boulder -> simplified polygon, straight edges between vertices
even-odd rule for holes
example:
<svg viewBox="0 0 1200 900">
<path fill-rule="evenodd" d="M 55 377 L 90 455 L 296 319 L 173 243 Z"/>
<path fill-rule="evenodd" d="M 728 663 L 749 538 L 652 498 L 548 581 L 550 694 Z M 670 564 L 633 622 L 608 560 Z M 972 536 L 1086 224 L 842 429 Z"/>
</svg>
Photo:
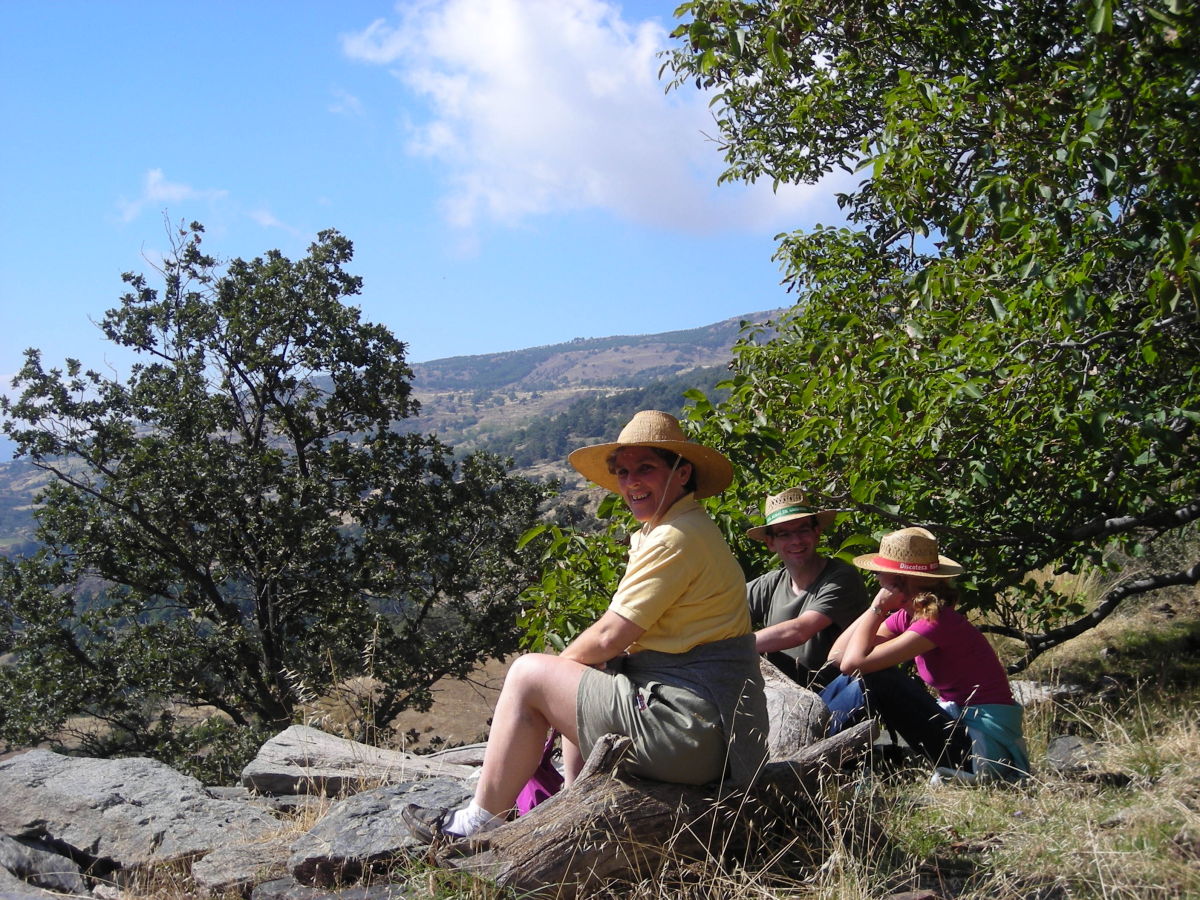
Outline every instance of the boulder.
<svg viewBox="0 0 1200 900">
<path fill-rule="evenodd" d="M 70 859 L 31 842 L 21 841 L 0 833 L 0 867 L 33 886 L 68 895 L 87 895 L 88 890 L 78 866 Z"/>
<path fill-rule="evenodd" d="M 278 820 L 268 812 L 243 803 L 211 798 L 198 780 L 184 775 L 159 762 L 143 758 L 117 759 L 72 758 L 44 750 L 33 750 L 0 762 L 0 831 L 19 838 L 42 838 L 56 846 L 68 848 L 76 860 L 88 860 L 97 875 L 111 870 L 193 858 L 223 846 L 254 841 L 279 829 Z"/>
<path fill-rule="evenodd" d="M 4 868 L 0 866 L 0 897 L 4 900 L 21 900 L 39 898 L 43 900 L 61 900 L 62 895 L 42 889 L 30 884 Z"/>
<path fill-rule="evenodd" d="M 241 781 L 245 788 L 268 794 L 307 794 L 344 795 L 387 784 L 394 784 L 438 776 L 471 779 L 479 775 L 476 768 L 399 751 L 388 750 L 337 737 L 308 726 L 293 725 L 262 746 L 257 756 L 242 770 Z"/>
<path fill-rule="evenodd" d="M 425 807 L 443 807 L 454 808 L 464 805 L 472 795 L 472 789 L 459 779 L 441 777 L 378 788 L 352 796 L 336 803 L 316 825 L 293 842 L 289 868 L 294 878 L 301 884 L 334 885 L 355 880 L 400 857 L 424 851 L 424 845 L 413 838 L 401 817 L 401 810 L 410 802 Z"/>
</svg>

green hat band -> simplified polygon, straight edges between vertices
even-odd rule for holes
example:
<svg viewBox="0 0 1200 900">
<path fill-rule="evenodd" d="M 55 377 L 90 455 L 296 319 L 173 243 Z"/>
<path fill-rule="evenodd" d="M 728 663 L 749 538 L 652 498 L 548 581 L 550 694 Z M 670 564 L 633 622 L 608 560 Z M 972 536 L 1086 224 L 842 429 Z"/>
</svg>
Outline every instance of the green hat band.
<svg viewBox="0 0 1200 900">
<path fill-rule="evenodd" d="M 768 526 L 775 521 L 785 516 L 789 516 L 797 513 L 801 513 L 809 515 L 816 515 L 818 511 L 804 505 L 792 505 L 772 512 L 766 516 L 765 522 Z"/>
</svg>

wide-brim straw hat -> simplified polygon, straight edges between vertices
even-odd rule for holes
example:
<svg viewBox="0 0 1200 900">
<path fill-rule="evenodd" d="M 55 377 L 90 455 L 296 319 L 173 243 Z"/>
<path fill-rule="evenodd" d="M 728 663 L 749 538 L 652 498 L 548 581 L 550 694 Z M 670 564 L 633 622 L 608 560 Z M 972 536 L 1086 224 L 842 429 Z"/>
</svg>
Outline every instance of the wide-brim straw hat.
<svg viewBox="0 0 1200 900">
<path fill-rule="evenodd" d="M 822 531 L 833 522 L 839 510 L 831 509 L 819 509 L 808 502 L 800 488 L 789 488 L 778 494 L 768 496 L 764 507 L 765 523 L 746 530 L 746 536 L 758 541 L 765 541 L 767 537 L 767 529 L 771 526 L 806 518 L 815 518 Z"/>
<path fill-rule="evenodd" d="M 853 563 L 858 567 L 873 572 L 909 574 L 935 578 L 950 578 L 960 575 L 964 571 L 961 565 L 949 558 L 939 554 L 936 537 L 925 528 L 909 527 L 884 535 L 877 553 L 856 556 Z"/>
<path fill-rule="evenodd" d="M 690 440 L 685 435 L 677 419 L 668 413 L 656 410 L 645 410 L 637 413 L 621 431 L 616 441 L 580 448 L 569 454 L 568 461 L 585 478 L 615 493 L 619 493 L 618 477 L 609 470 L 609 457 L 620 449 L 638 446 L 661 448 L 675 453 L 692 464 L 696 483 L 695 497 L 699 499 L 720 494 L 733 480 L 733 467 L 729 460 L 719 452 Z"/>
</svg>

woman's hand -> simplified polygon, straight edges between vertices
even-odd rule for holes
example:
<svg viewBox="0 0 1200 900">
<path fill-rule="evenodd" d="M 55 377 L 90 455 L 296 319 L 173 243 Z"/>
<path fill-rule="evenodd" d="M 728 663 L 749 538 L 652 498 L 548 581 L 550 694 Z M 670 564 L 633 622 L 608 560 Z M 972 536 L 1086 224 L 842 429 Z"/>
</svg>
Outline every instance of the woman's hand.
<svg viewBox="0 0 1200 900">
<path fill-rule="evenodd" d="M 603 666 L 607 661 L 625 652 L 627 648 L 645 633 L 645 629 L 641 628 L 618 614 L 608 610 L 564 649 L 561 656 L 588 666 Z"/>
<path fill-rule="evenodd" d="M 889 613 L 889 614 L 903 607 L 907 601 L 907 597 L 904 593 L 894 589 L 882 586 L 875 596 L 872 605 Z"/>
</svg>

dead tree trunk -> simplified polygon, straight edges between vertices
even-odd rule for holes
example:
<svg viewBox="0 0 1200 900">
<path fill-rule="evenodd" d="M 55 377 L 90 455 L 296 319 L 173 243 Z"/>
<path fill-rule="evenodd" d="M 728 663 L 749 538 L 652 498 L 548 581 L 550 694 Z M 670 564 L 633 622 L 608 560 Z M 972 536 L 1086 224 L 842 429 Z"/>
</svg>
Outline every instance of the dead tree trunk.
<svg viewBox="0 0 1200 900">
<path fill-rule="evenodd" d="M 817 802 L 821 778 L 868 751 L 878 731 L 870 721 L 804 748 L 789 759 L 769 763 L 751 790 L 707 786 L 697 787 L 642 780 L 621 773 L 619 765 L 629 738 L 609 734 L 597 744 L 575 784 L 524 816 L 489 833 L 486 838 L 450 845 L 435 860 L 519 891 L 571 899 L 580 891 L 615 878 L 637 879 L 653 873 L 667 860 L 725 858 L 743 851 L 759 829 L 777 827 L 820 834 L 823 816 Z"/>
</svg>

